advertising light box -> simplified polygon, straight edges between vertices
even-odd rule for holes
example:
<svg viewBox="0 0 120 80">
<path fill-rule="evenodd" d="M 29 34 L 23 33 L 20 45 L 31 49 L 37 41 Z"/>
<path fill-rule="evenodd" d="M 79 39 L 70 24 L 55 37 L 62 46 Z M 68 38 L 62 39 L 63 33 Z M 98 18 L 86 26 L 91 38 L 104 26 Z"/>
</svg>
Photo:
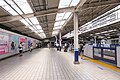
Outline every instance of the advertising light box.
<svg viewBox="0 0 120 80">
<path fill-rule="evenodd" d="M 0 54 L 5 54 L 9 52 L 9 35 L 4 33 L 0 33 Z"/>
</svg>

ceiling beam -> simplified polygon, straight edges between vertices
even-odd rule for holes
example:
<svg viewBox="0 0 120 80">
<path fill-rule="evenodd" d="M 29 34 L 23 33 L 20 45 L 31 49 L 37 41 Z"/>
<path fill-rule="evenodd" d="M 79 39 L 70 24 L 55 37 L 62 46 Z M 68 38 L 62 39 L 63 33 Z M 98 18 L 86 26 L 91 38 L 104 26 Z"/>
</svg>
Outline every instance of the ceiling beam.
<svg viewBox="0 0 120 80">
<path fill-rule="evenodd" d="M 110 0 L 112 1 L 109 0 L 107 1 L 103 1 L 90 3 L 87 3 L 82 6 L 83 10 L 85 8 L 94 7 L 98 7 L 111 5 L 119 5 L 120 3 L 120 1 L 118 0 Z"/>
<path fill-rule="evenodd" d="M 24 31 L 26 32 L 21 32 L 24 33 L 28 34 L 31 33 L 36 33 L 32 31 Z"/>
<path fill-rule="evenodd" d="M 35 17 L 39 17 L 47 15 L 52 15 L 57 13 L 68 12 L 74 12 L 75 11 L 75 7 L 65 7 L 67 8 L 63 8 L 57 9 L 59 8 L 54 8 L 46 10 L 42 10 L 42 11 L 35 12 L 35 15 L 34 13 L 22 14 L 20 17 L 19 15 L 13 16 L 8 16 L 0 18 L 0 23 L 5 23 L 14 21 L 24 19 L 21 17 L 28 18 Z M 84 10 L 84 8 L 97 7 L 99 6 L 108 5 L 113 4 L 111 5 L 116 4 L 120 4 L 120 2 L 118 0 L 116 1 L 104 1 L 95 3 L 85 4 L 84 3 L 87 1 L 85 0 L 80 0 L 80 4 L 78 5 L 77 5 L 76 9 L 77 11 L 79 7 L 82 7 L 83 9 L 81 10 Z M 83 7 L 82 6 L 83 4 Z"/>
<path fill-rule="evenodd" d="M 7 23 L 7 22 L 17 21 L 17 20 L 20 20 L 23 19 L 22 17 L 24 17 L 24 18 L 31 18 L 31 17 L 42 17 L 42 16 L 46 16 L 46 15 L 53 15 L 58 13 L 62 13 L 62 12 L 74 12 L 75 11 L 75 7 L 73 6 L 72 7 L 60 8 L 59 10 L 58 8 L 52 8 L 52 9 L 48 9 L 48 10 L 42 10 L 42 11 L 38 11 L 34 13 L 23 14 L 20 16 L 20 15 L 16 15 L 16 16 L 6 16 L 6 17 L 2 17 L 0 18 L 0 23 Z M 21 16 L 23 16 L 21 17 Z"/>
<path fill-rule="evenodd" d="M 83 11 L 79 8 L 83 8 L 82 7 L 85 3 L 87 0 L 80 0 L 78 4 L 77 5 L 76 7 L 75 5 L 75 11 L 78 12 L 79 11 Z M 72 21 L 72 18 L 74 16 L 69 17 L 68 19 L 61 29 L 62 30 L 67 24 L 71 19 Z M 60 31 L 59 30 L 59 32 L 60 32 Z"/>
<path fill-rule="evenodd" d="M 67 19 L 63 19 L 63 20 L 51 21 L 45 22 L 38 24 L 34 24 L 33 26 L 41 25 L 46 24 L 52 24 L 56 22 L 65 21 Z M 32 26 L 29 25 L 27 26 L 19 26 L 11 28 L 13 30 L 15 30 L 23 28 L 28 28 Z"/>
<path fill-rule="evenodd" d="M 85 4 L 81 7 L 83 8 L 79 8 L 82 10 L 79 10 L 79 14 L 80 12 L 81 11 L 86 10 L 92 8 L 104 6 L 112 5 L 116 5 L 120 4 L 120 1 L 118 0 L 114 1 L 112 0 L 110 1 L 105 1 L 93 3 Z M 88 17 L 94 15 L 98 15 L 98 13 L 94 12 L 96 13 L 90 14 L 86 15 L 88 14 L 84 15 L 79 15 L 80 19 L 82 17 Z M 71 26 L 74 26 L 70 24 L 68 24 Z M 108 13 L 109 14 L 112 12 Z M 119 10 L 119 9 L 118 8 L 118 10 Z M 66 26 L 67 26 L 67 25 L 66 24 Z"/>
<path fill-rule="evenodd" d="M 35 16 L 34 13 L 23 14 L 22 16 L 25 18 L 36 17 L 45 16 L 46 15 L 50 15 L 63 12 L 68 12 L 72 11 L 73 12 L 74 11 L 74 7 L 69 7 L 65 8 L 60 8 L 62 9 L 55 8 L 41 11 L 35 12 Z M 113 4 L 111 5 L 116 4 L 120 4 L 119 0 L 113 0 L 115 1 L 112 0 L 110 1 L 105 1 L 93 3 L 88 4 L 84 4 L 83 7 L 84 9 L 84 7 L 87 8 L 92 7 L 96 7 L 104 5 L 108 5 Z M 4 23 L 18 20 L 22 19 L 22 17 L 18 15 L 16 16 L 9 16 L 1 18 L 0 19 L 0 23 Z M 85 2 L 87 0 L 80 0 L 81 4 Z M 77 7 L 81 6 L 82 5 L 78 5 Z"/>
<path fill-rule="evenodd" d="M 28 25 L 29 26 L 20 26 L 10 28 L 13 30 L 18 30 L 22 28 L 26 29 L 27 28 L 32 27 Z"/>
</svg>

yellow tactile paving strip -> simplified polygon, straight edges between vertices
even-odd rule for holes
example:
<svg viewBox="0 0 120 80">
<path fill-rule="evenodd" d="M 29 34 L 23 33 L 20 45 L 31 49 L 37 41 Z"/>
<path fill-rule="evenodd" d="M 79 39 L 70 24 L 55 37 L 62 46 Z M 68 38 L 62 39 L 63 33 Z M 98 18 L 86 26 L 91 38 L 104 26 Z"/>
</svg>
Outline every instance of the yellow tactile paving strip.
<svg viewBox="0 0 120 80">
<path fill-rule="evenodd" d="M 100 65 L 111 69 L 115 71 L 120 72 L 120 69 L 116 67 L 109 64 L 104 63 L 97 60 L 94 60 L 87 57 L 84 57 L 84 59 L 88 60 L 95 63 Z"/>
<path fill-rule="evenodd" d="M 92 62 L 100 65 L 113 70 L 119 72 L 120 72 L 120 69 L 116 67 L 109 64 L 104 63 L 97 60 L 94 60 L 90 58 L 84 56 L 83 58 Z M 70 52 L 75 53 L 73 51 Z"/>
</svg>

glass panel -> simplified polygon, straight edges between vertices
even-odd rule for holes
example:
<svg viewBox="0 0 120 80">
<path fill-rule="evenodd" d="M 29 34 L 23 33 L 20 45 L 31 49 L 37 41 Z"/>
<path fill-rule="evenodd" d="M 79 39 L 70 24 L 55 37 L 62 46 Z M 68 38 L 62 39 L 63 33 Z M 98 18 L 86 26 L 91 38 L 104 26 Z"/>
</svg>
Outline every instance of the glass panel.
<svg viewBox="0 0 120 80">
<path fill-rule="evenodd" d="M 104 49 L 103 52 L 103 58 L 111 60 L 115 60 L 115 50 Z"/>
<path fill-rule="evenodd" d="M 101 49 L 94 48 L 94 55 L 98 57 L 102 57 L 101 54 Z"/>
</svg>

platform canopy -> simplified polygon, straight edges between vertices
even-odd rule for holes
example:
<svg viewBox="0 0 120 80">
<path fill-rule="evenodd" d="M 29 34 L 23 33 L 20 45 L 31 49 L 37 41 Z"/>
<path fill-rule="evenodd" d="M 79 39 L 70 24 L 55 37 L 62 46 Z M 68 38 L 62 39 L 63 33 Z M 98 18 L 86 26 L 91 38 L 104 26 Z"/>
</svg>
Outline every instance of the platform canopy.
<svg viewBox="0 0 120 80">
<path fill-rule="evenodd" d="M 95 18 L 104 13 L 112 9 L 120 4 L 119 0 L 0 0 L 0 24 L 4 25 L 12 29 L 13 30 L 15 30 L 27 35 L 35 38 L 40 39 L 50 38 L 56 35 L 61 31 L 62 33 L 62 35 L 64 35 L 69 32 L 73 30 L 73 14 L 74 12 L 78 12 L 79 18 L 79 27 Z"/>
</svg>

